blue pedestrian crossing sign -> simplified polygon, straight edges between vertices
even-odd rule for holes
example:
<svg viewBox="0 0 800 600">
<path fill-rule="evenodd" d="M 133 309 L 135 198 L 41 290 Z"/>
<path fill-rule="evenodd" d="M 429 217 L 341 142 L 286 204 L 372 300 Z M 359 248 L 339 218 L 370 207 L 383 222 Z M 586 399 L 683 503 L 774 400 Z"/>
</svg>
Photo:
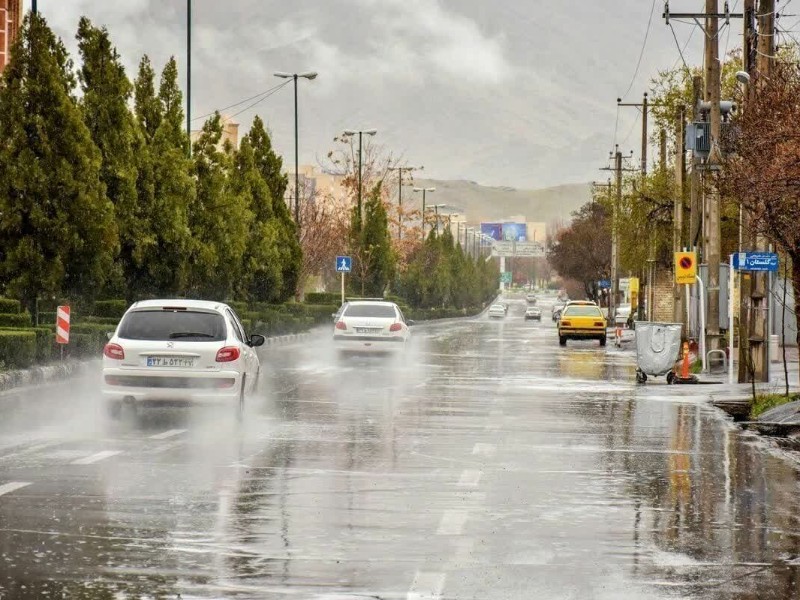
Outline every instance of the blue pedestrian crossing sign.
<svg viewBox="0 0 800 600">
<path fill-rule="evenodd" d="M 347 273 L 351 272 L 352 268 L 352 258 L 348 256 L 337 256 L 336 261 L 336 272 Z"/>
</svg>

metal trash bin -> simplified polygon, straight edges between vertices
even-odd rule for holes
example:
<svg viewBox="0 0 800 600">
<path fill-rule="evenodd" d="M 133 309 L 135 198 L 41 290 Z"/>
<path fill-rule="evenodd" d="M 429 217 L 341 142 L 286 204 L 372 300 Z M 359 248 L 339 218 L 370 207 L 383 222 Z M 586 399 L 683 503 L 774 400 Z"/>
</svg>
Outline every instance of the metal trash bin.
<svg viewBox="0 0 800 600">
<path fill-rule="evenodd" d="M 648 375 L 655 377 L 666 374 L 669 376 L 667 381 L 671 383 L 670 375 L 673 371 L 674 364 L 678 360 L 681 348 L 682 324 L 678 323 L 635 321 L 637 366 L 636 377 L 638 383 L 646 383 Z"/>
</svg>

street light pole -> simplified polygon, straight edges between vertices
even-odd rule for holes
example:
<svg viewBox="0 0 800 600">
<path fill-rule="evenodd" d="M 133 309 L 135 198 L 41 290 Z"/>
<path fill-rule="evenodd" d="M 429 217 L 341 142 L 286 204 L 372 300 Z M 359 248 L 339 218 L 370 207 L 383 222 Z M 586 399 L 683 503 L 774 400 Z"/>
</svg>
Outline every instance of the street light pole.
<svg viewBox="0 0 800 600">
<path fill-rule="evenodd" d="M 295 73 L 277 72 L 273 76 L 284 79 L 293 79 L 294 85 L 294 120 L 295 154 L 295 182 L 294 205 L 294 215 L 298 237 L 300 234 L 300 202 L 299 179 L 299 130 L 298 107 L 298 79 L 301 78 L 312 80 L 318 76 L 316 72 Z"/>
<path fill-rule="evenodd" d="M 426 201 L 426 192 L 436 192 L 435 186 L 430 188 L 413 188 L 413 192 L 422 192 L 423 197 L 422 202 L 422 211 L 421 215 L 422 227 L 422 240 L 425 241 L 425 223 Z"/>
<path fill-rule="evenodd" d="M 424 170 L 424 165 L 419 167 L 394 167 L 393 169 L 398 171 L 398 240 L 402 240 L 402 196 L 403 174 L 404 171 Z"/>
<path fill-rule="evenodd" d="M 33 14 L 37 14 L 37 0 L 32 0 L 32 12 Z"/>
<path fill-rule="evenodd" d="M 192 0 L 187 0 L 187 78 L 186 121 L 188 144 L 188 153 L 191 157 L 191 94 L 192 84 L 191 80 L 192 72 L 192 66 L 191 62 L 192 52 L 191 44 L 192 10 Z"/>
</svg>

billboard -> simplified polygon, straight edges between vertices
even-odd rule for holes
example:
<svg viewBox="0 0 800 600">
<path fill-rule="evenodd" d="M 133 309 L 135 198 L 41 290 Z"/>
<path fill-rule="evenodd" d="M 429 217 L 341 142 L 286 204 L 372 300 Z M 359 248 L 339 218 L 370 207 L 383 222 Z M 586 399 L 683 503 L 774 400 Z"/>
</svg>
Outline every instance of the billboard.
<svg viewBox="0 0 800 600">
<path fill-rule="evenodd" d="M 510 241 L 525 242 L 527 239 L 527 223 L 502 223 L 502 237 L 503 241 Z"/>
<path fill-rule="evenodd" d="M 503 223 L 481 223 L 481 233 L 488 236 L 497 241 L 501 241 L 502 239 Z"/>
</svg>

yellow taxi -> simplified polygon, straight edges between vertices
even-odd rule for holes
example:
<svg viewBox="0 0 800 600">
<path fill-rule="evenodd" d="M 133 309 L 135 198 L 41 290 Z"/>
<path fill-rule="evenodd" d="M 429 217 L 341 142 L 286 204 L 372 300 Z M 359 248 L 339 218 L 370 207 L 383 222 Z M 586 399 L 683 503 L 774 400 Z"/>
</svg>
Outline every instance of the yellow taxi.
<svg viewBox="0 0 800 600">
<path fill-rule="evenodd" d="M 607 321 L 596 303 L 589 301 L 574 301 L 568 303 L 562 311 L 558 324 L 559 345 L 566 346 L 567 340 L 598 339 L 601 347 L 606 345 L 606 335 Z"/>
</svg>

